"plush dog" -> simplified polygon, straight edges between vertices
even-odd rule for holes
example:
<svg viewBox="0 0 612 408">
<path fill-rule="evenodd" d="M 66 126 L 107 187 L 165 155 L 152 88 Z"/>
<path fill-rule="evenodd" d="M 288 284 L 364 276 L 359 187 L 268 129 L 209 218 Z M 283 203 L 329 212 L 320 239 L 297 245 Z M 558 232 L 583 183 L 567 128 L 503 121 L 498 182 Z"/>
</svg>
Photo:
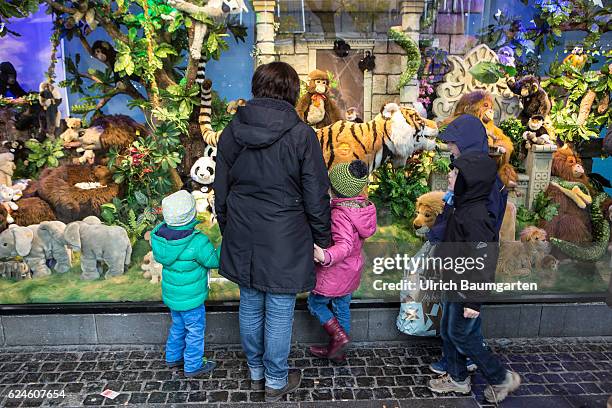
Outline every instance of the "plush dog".
<svg viewBox="0 0 612 408">
<path fill-rule="evenodd" d="M 82 126 L 82 120 L 79 118 L 68 118 L 65 120 L 67 128 L 60 136 L 65 145 L 79 140 L 79 131 Z"/>
<path fill-rule="evenodd" d="M 8 186 L 4 185 L 0 185 L 0 203 L 6 212 L 7 213 L 6 220 L 8 224 L 14 223 L 14 219 L 12 216 L 13 211 L 18 210 L 18 206 L 15 202 L 20 196 L 17 195 L 18 191 Z"/>
<path fill-rule="evenodd" d="M 416 216 L 413 222 L 413 227 L 418 235 L 424 235 L 434 224 L 437 216 L 443 212 L 444 206 L 443 198 L 445 193 L 441 191 L 433 191 L 424 194 L 418 197 L 416 203 Z"/>
<path fill-rule="evenodd" d="M 149 251 L 144 257 L 140 267 L 143 271 L 143 277 L 149 279 L 151 283 L 160 283 L 161 281 L 163 266 L 155 260 L 152 251 Z M 151 232 L 149 231 L 144 234 L 144 239 L 150 243 L 151 239 L 150 236 Z"/>
<path fill-rule="evenodd" d="M 13 218 L 14 224 L 22 226 L 26 226 L 34 224 L 39 224 L 45 221 L 50 221 L 57 220 L 48 203 L 37 197 L 30 197 L 28 198 L 23 198 L 19 200 L 19 206 L 18 210 L 14 211 L 10 214 L 9 213 L 4 206 L 0 206 L 0 232 L 8 228 L 9 224 L 8 219 L 9 215 Z"/>
</svg>

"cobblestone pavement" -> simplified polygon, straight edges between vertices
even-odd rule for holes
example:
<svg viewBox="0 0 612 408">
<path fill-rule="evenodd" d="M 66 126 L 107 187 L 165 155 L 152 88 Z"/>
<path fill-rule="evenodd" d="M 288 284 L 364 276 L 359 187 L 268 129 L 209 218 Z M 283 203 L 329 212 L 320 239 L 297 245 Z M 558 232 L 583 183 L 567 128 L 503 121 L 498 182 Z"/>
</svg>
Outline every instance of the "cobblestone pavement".
<svg viewBox="0 0 612 408">
<path fill-rule="evenodd" d="M 247 406 L 310 407 L 377 407 L 396 408 L 483 407 L 483 379 L 477 374 L 473 377 L 474 395 L 467 397 L 435 398 L 425 386 L 432 375 L 427 368 L 428 364 L 440 356 L 440 344 L 434 340 L 418 344 L 384 343 L 355 345 L 348 353 L 348 363 L 344 365 L 331 365 L 325 360 L 309 357 L 305 352 L 305 346 L 295 345 L 291 353 L 290 364 L 303 370 L 302 387 L 281 404 L 255 404 L 263 401 L 264 393 L 249 391 L 248 371 L 240 347 L 209 347 L 207 355 L 218 362 L 218 368 L 206 379 L 186 380 L 180 372 L 166 369 L 161 346 L 92 346 L 7 348 L 0 350 L 0 407 L 35 406 L 170 406 L 243 407 Z M 562 408 L 567 407 L 602 408 L 612 392 L 612 338 L 607 338 L 576 339 L 498 340 L 490 344 L 510 366 L 521 374 L 524 384 L 517 394 L 503 403 L 502 407 Z M 107 399 L 99 394 L 106 389 L 116 390 L 121 394 L 114 400 Z M 46 399 L 36 399 L 42 389 L 49 392 Z"/>
</svg>

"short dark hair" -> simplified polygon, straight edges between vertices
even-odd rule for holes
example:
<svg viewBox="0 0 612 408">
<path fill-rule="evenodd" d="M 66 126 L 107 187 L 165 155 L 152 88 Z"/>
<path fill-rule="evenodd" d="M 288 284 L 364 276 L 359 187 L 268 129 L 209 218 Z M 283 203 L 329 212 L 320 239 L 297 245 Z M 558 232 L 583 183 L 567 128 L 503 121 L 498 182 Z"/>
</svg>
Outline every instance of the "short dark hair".
<svg viewBox="0 0 612 408">
<path fill-rule="evenodd" d="M 272 62 L 258 67 L 255 72 L 252 79 L 252 93 L 254 98 L 270 98 L 283 100 L 295 106 L 300 93 L 300 79 L 295 69 L 285 62 Z"/>
</svg>

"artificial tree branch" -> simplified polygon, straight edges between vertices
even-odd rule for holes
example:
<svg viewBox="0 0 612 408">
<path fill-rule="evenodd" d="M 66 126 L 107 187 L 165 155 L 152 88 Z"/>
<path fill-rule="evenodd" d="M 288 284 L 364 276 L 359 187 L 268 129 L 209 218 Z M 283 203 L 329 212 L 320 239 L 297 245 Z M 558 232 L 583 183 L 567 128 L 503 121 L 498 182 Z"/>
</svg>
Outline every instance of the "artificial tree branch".
<svg viewBox="0 0 612 408">
<path fill-rule="evenodd" d="M 78 36 L 81 43 L 83 47 L 89 54 L 93 56 L 93 52 L 92 48 L 82 33 L 81 30 L 76 30 Z"/>
<path fill-rule="evenodd" d="M 193 59 L 190 53 L 188 53 L 188 60 L 186 72 L 185 71 L 187 89 L 191 88 L 191 87 L 195 81 L 197 73 L 198 65 L 199 61 Z M 194 39 L 195 29 L 195 25 L 193 24 L 187 29 L 188 39 L 188 44 L 190 45 Z"/>
<path fill-rule="evenodd" d="M 74 8 L 68 7 L 55 1 L 49 0 L 44 0 L 48 5 L 57 11 L 61 12 L 62 13 L 75 14 L 78 10 Z"/>
</svg>

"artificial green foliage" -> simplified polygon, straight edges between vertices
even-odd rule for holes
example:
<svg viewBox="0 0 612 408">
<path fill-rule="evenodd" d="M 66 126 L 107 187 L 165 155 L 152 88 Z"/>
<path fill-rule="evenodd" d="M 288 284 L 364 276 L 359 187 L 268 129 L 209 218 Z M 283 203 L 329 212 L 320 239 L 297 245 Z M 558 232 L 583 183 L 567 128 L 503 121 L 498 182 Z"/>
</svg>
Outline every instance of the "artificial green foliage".
<svg viewBox="0 0 612 408">
<path fill-rule="evenodd" d="M 541 221 L 549 221 L 558 214 L 559 203 L 554 203 L 542 190 L 535 197 L 532 210 L 530 210 L 523 206 L 519 206 L 517 209 L 517 215 L 516 219 L 517 223 L 517 230 L 520 231 L 530 225 L 538 226 Z"/>
<path fill-rule="evenodd" d="M 524 141 L 522 136 L 526 129 L 526 128 L 518 118 L 510 117 L 500 122 L 499 127 L 503 132 L 507 136 L 512 140 L 514 148 L 513 153 L 510 159 L 512 165 L 517 168 L 523 167 L 523 163 L 519 159 L 519 155 Z"/>
<path fill-rule="evenodd" d="M 141 239 L 145 233 L 153 228 L 159 220 L 159 215 L 149 205 L 149 201 L 148 197 L 138 191 L 135 195 L 135 201 L 131 202 L 125 199 L 114 198 L 112 202 L 101 205 L 101 217 L 104 222 L 109 225 L 117 225 L 122 227 L 127 231 L 131 244 L 134 245 L 138 239 Z"/>
<path fill-rule="evenodd" d="M 416 76 L 419 70 L 421 63 L 421 55 L 418 44 L 410 37 L 407 34 L 393 28 L 388 31 L 389 39 L 395 42 L 406 52 L 407 60 L 407 64 L 399 79 L 398 90 L 409 84 Z"/>
<path fill-rule="evenodd" d="M 565 241 L 555 238 L 551 238 L 551 243 L 564 253 L 573 259 L 588 262 L 595 262 L 604 256 L 607 249 L 610 236 L 610 225 L 607 219 L 604 218 L 601 207 L 602 202 L 608 198 L 608 194 L 600 193 L 595 198 L 590 208 L 593 242 L 589 245 L 581 245 Z"/>
<path fill-rule="evenodd" d="M 387 209 L 395 220 L 401 223 L 409 223 L 415 215 L 415 207 L 416 199 L 421 195 L 429 191 L 424 173 L 420 162 L 410 161 L 407 166 L 395 169 L 389 164 L 382 166 L 373 173 L 375 181 L 372 186 L 370 197 L 376 204 L 379 209 Z"/>
<path fill-rule="evenodd" d="M 500 63 L 487 61 L 481 61 L 469 70 L 470 74 L 477 80 L 486 84 L 495 84 L 498 80 L 508 76 L 512 77 L 516 76 L 517 72 L 516 68 L 511 66 L 507 66 Z"/>
<path fill-rule="evenodd" d="M 557 133 L 557 137 L 564 141 L 574 142 L 598 137 L 601 129 L 612 125 L 612 111 L 609 107 L 609 98 L 612 91 L 612 74 L 609 67 L 612 62 L 612 50 L 605 55 L 606 60 L 600 70 L 582 71 L 568 64 L 555 63 L 550 66 L 549 71 L 550 77 L 541 83 L 554 101 L 551 113 L 551 119 Z M 581 104 L 590 91 L 595 92 L 595 99 L 593 105 L 581 108 Z M 579 120 L 581 109 L 589 109 L 585 120 L 583 124 Z"/>
<path fill-rule="evenodd" d="M 115 182 L 124 186 L 126 196 L 129 200 L 138 201 L 137 197 L 141 194 L 153 200 L 159 200 L 172 190 L 173 184 L 169 176 L 169 172 L 177 167 L 181 160 L 183 149 L 180 140 L 180 131 L 169 122 L 158 124 L 153 134 L 138 137 L 129 148 L 120 150 L 112 149 L 109 153 L 109 168 L 113 173 L 113 178 Z"/>
<path fill-rule="evenodd" d="M 28 164 L 26 170 L 30 177 L 35 177 L 43 168 L 50 167 L 55 167 L 59 166 L 59 159 L 64 157 L 63 144 L 61 139 L 52 140 L 47 138 L 44 142 L 40 142 L 34 139 L 31 139 L 25 142 L 25 147 L 29 150 L 28 159 Z"/>
</svg>

